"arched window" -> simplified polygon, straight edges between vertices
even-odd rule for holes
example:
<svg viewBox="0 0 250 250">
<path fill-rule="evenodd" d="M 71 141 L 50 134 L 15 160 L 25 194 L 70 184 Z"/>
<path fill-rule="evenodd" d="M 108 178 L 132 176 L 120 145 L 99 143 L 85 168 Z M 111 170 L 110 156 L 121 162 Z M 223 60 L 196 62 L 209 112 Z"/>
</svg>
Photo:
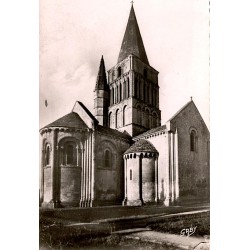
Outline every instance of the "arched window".
<svg viewBox="0 0 250 250">
<path fill-rule="evenodd" d="M 121 101 L 120 98 L 120 85 L 118 83 L 117 90 L 117 102 L 119 103 Z"/>
<path fill-rule="evenodd" d="M 119 84 L 119 100 L 122 101 L 122 84 Z"/>
<path fill-rule="evenodd" d="M 146 79 L 147 77 L 147 70 L 148 69 L 144 68 L 143 74 Z"/>
<path fill-rule="evenodd" d="M 132 180 L 132 169 L 130 169 L 130 180 Z"/>
<path fill-rule="evenodd" d="M 116 99 L 115 103 L 118 103 L 118 95 L 119 91 L 118 93 L 119 89 L 118 91 L 118 86 L 116 86 Z"/>
<path fill-rule="evenodd" d="M 112 112 L 109 113 L 108 125 L 111 129 L 112 126 Z"/>
<path fill-rule="evenodd" d="M 118 126 L 118 121 L 119 121 L 118 117 L 119 113 L 119 109 L 117 109 L 115 115 L 115 128 L 119 127 Z"/>
<path fill-rule="evenodd" d="M 104 153 L 104 160 L 105 166 L 103 167 L 107 168 L 111 168 L 112 166 L 112 157 L 111 153 L 109 149 L 106 149 Z"/>
<path fill-rule="evenodd" d="M 110 93 L 110 105 L 114 104 L 113 103 L 113 88 L 111 88 Z"/>
<path fill-rule="evenodd" d="M 124 81 L 122 85 L 123 87 L 122 86 L 123 94 L 123 99 L 126 99 L 126 82 Z"/>
<path fill-rule="evenodd" d="M 117 72 L 117 77 L 120 77 L 122 72 L 121 71 L 121 67 L 118 67 Z"/>
<path fill-rule="evenodd" d="M 61 140 L 59 144 L 59 151 L 58 149 L 59 155 L 58 160 L 59 165 L 64 166 L 77 166 L 79 165 L 80 149 L 80 144 L 77 143 L 75 139 L 76 138 L 65 138 Z"/>
<path fill-rule="evenodd" d="M 192 151 L 196 151 L 196 143 L 197 137 L 196 139 L 196 134 L 195 130 L 191 130 L 190 137 L 190 150 Z"/>
<path fill-rule="evenodd" d="M 127 125 L 126 124 L 126 112 L 127 106 L 124 106 L 123 111 L 123 126 Z"/>
<path fill-rule="evenodd" d="M 72 144 L 70 144 L 66 146 L 66 163 L 67 165 L 75 163 L 73 162 L 74 156 L 74 149 Z"/>
<path fill-rule="evenodd" d="M 50 147 L 51 146 L 47 145 L 45 151 L 45 165 L 49 165 L 50 163 Z"/>
<path fill-rule="evenodd" d="M 126 100 L 127 96 L 127 82 L 128 81 L 124 80 L 124 97 Z"/>
</svg>

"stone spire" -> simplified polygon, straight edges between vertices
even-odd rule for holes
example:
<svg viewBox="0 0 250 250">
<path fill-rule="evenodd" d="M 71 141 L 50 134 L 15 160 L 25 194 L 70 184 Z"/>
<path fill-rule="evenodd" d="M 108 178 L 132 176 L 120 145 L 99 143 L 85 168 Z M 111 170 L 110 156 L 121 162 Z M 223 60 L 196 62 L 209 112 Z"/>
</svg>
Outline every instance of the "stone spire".
<svg viewBox="0 0 250 250">
<path fill-rule="evenodd" d="M 102 57 L 100 63 L 97 79 L 96 83 L 95 90 L 107 90 L 108 92 L 109 88 L 107 82 L 105 66 L 103 56 Z"/>
<path fill-rule="evenodd" d="M 145 63 L 149 65 L 148 59 L 146 53 L 142 39 L 137 21 L 135 14 L 134 9 L 132 4 L 128 21 L 125 33 L 123 39 L 118 59 L 118 63 L 125 59 L 128 55 L 133 54 L 139 58 Z"/>
<path fill-rule="evenodd" d="M 108 125 L 108 116 L 109 96 L 109 87 L 107 83 L 106 73 L 104 61 L 103 56 L 102 57 L 100 63 L 97 79 L 95 88 L 94 93 L 94 115 L 97 120 L 98 120 L 99 124 L 99 125 L 106 126 Z"/>
</svg>

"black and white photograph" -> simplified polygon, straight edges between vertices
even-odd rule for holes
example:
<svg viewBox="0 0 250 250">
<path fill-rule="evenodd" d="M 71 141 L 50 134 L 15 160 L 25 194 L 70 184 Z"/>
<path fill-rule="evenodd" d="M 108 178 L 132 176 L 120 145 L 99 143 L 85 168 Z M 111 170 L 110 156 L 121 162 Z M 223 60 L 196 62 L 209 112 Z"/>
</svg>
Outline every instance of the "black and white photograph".
<svg viewBox="0 0 250 250">
<path fill-rule="evenodd" d="M 210 249 L 210 49 L 210 4 L 208 0 L 201 1 L 195 0 L 132 0 L 92 0 L 41 0 L 39 11 L 39 146 L 39 225 L 39 241 L 40 249 L 154 249 Z"/>
</svg>

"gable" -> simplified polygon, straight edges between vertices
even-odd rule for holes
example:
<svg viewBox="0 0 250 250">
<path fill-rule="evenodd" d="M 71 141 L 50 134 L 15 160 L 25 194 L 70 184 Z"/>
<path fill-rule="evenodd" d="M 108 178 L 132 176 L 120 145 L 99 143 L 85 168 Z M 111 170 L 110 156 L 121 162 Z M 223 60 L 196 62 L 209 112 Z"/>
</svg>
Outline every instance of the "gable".
<svg viewBox="0 0 250 250">
<path fill-rule="evenodd" d="M 179 110 L 167 123 L 167 129 L 173 131 L 183 129 L 189 129 L 193 127 L 198 129 L 203 135 L 209 136 L 209 131 L 199 111 L 193 101 L 190 101 Z"/>
<path fill-rule="evenodd" d="M 77 101 L 76 102 L 72 110 L 72 112 L 73 112 L 77 113 L 80 117 L 85 123 L 88 127 L 94 129 L 98 123 L 98 121 L 92 114 L 81 102 Z"/>
</svg>

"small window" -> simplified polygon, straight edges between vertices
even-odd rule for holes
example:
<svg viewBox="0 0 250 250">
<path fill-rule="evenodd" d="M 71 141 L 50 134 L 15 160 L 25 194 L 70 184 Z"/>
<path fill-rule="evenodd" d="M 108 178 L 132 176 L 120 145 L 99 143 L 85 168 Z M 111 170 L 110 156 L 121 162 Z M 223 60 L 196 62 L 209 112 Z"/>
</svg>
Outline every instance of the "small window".
<svg viewBox="0 0 250 250">
<path fill-rule="evenodd" d="M 49 145 L 47 145 L 45 153 L 45 165 L 49 165 L 50 163 L 50 149 Z"/>
<path fill-rule="evenodd" d="M 147 78 L 147 69 L 145 68 L 143 72 L 144 77 Z"/>
<path fill-rule="evenodd" d="M 192 151 L 196 151 L 196 133 L 193 129 L 190 134 L 190 150 Z"/>
<path fill-rule="evenodd" d="M 121 67 L 118 67 L 117 72 L 117 77 L 120 77 L 121 75 Z"/>
<path fill-rule="evenodd" d="M 73 164 L 73 153 L 74 149 L 73 151 L 73 145 L 67 145 L 66 150 L 66 164 Z"/>
<path fill-rule="evenodd" d="M 130 169 L 130 180 L 132 180 L 132 169 Z"/>
<path fill-rule="evenodd" d="M 126 110 L 127 106 L 124 106 L 123 111 L 123 126 L 127 125 L 126 124 Z"/>
<path fill-rule="evenodd" d="M 118 123 L 119 119 L 118 115 L 119 117 L 119 109 L 117 109 L 115 115 L 115 128 L 118 128 Z"/>
<path fill-rule="evenodd" d="M 104 156 L 105 168 L 111 168 L 112 166 L 112 158 L 110 150 L 105 150 Z"/>
<path fill-rule="evenodd" d="M 108 123 L 110 124 L 108 124 L 111 129 L 112 125 L 112 112 L 110 112 L 109 117 Z"/>
</svg>

